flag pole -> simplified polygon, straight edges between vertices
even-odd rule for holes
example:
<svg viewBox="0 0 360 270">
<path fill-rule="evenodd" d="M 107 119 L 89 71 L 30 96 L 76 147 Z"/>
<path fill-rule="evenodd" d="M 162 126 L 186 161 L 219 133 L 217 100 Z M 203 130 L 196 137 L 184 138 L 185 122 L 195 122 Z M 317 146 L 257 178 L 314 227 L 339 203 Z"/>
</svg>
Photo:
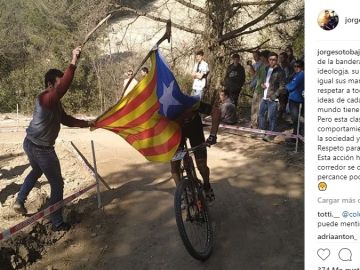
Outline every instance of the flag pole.
<svg viewBox="0 0 360 270">
<path fill-rule="evenodd" d="M 83 47 L 87 42 L 89 40 L 91 35 L 105 22 L 114 14 L 112 13 L 109 14 L 96 25 L 85 37 L 84 40 L 81 45 Z"/>
<path fill-rule="evenodd" d="M 139 71 L 143 65 L 149 58 L 151 55 L 152 51 L 158 47 L 163 41 L 167 39 L 168 41 L 169 42 L 170 42 L 171 34 L 171 20 L 167 20 L 166 27 L 166 31 L 162 37 L 157 41 L 155 45 L 147 54 L 128 81 L 124 88 L 124 90 L 121 95 L 119 99 L 120 100 L 121 100 L 125 92 L 125 91 L 131 82 Z M 108 109 L 103 113 L 95 119 L 95 122 L 105 114 L 111 110 L 113 108 L 111 107 Z M 96 128 L 91 128 L 91 130 L 94 130 Z"/>
</svg>

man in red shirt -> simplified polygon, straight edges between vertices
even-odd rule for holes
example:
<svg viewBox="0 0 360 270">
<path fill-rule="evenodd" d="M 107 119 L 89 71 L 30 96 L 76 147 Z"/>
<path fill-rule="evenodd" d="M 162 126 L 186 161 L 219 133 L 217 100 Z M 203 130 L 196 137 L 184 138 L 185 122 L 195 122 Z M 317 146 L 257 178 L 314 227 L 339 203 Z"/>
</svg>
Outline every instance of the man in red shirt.
<svg viewBox="0 0 360 270">
<path fill-rule="evenodd" d="M 28 195 L 41 175 L 44 174 L 49 182 L 51 189 L 51 193 L 49 203 L 51 205 L 63 200 L 63 191 L 64 183 L 61 173 L 60 164 L 54 148 L 55 141 L 58 136 L 61 124 L 71 127 L 89 127 L 94 125 L 92 121 L 86 121 L 77 119 L 69 115 L 64 111 L 61 103 L 61 99 L 65 94 L 69 88 L 73 79 L 77 61 L 81 51 L 80 46 L 73 50 L 70 64 L 64 73 L 56 69 L 50 69 L 45 75 L 45 90 L 39 94 L 35 102 L 35 108 L 33 113 L 33 117 L 26 131 L 26 135 L 23 145 L 25 152 L 27 155 L 32 169 L 25 179 L 21 187 L 14 205 L 14 209 L 17 213 L 26 214 L 27 212 L 24 204 Z M 70 225 L 64 222 L 61 209 L 50 215 L 53 230 L 70 230 Z"/>
</svg>

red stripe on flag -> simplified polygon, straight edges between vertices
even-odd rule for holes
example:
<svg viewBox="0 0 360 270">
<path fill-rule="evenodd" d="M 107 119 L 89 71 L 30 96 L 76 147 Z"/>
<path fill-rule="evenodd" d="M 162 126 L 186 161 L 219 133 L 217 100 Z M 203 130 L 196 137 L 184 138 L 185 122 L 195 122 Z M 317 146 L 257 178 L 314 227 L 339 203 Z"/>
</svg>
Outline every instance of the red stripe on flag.
<svg viewBox="0 0 360 270">
<path fill-rule="evenodd" d="M 135 142 L 137 140 L 141 140 L 156 136 L 162 132 L 168 125 L 170 121 L 164 118 L 161 118 L 157 124 L 155 126 L 145 130 L 141 132 L 136 134 L 130 135 L 126 138 L 127 142 L 131 144 Z"/>
<path fill-rule="evenodd" d="M 153 77 L 149 84 L 142 91 L 139 95 L 125 106 L 125 107 L 99 122 L 97 122 L 96 126 L 100 128 L 109 125 L 135 109 L 140 105 L 145 102 L 150 97 L 154 90 L 156 85 L 156 72 L 155 72 Z"/>
<path fill-rule="evenodd" d="M 160 103 L 157 101 L 156 103 L 140 116 L 127 124 L 125 125 L 127 126 L 117 127 L 111 128 L 112 131 L 117 133 L 130 128 L 133 128 L 139 125 L 144 123 L 150 119 L 153 115 L 154 113 L 158 111 L 160 107 Z"/>
<path fill-rule="evenodd" d="M 179 143 L 181 135 L 181 132 L 175 132 L 168 141 L 160 145 L 159 145 L 152 147 L 141 149 L 137 150 L 145 156 L 152 156 L 157 155 L 164 154 L 168 152 Z"/>
</svg>

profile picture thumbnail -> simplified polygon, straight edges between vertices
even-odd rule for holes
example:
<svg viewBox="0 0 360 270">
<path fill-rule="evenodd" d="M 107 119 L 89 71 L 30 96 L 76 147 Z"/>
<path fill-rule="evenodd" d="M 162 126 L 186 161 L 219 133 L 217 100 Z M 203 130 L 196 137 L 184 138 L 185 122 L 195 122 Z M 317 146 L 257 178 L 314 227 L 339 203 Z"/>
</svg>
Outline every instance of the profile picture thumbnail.
<svg viewBox="0 0 360 270">
<path fill-rule="evenodd" d="M 327 9 L 322 11 L 321 11 L 318 17 L 318 23 L 321 28 L 328 31 L 329 30 L 333 30 L 338 25 L 339 19 L 338 15 L 337 14 L 334 10 Z"/>
</svg>

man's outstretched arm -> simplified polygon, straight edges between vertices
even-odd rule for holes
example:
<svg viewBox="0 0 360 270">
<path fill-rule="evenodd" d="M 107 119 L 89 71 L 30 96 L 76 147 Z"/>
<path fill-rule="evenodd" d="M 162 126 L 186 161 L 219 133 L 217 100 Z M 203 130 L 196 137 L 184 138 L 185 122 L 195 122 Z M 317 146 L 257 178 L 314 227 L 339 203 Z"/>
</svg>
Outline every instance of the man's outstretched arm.
<svg viewBox="0 0 360 270">
<path fill-rule="evenodd" d="M 59 79 L 61 80 L 55 85 L 57 86 L 50 87 L 42 93 L 39 97 L 40 104 L 45 107 L 50 108 L 51 108 L 56 105 L 59 101 L 65 94 L 69 88 L 72 82 L 74 75 L 76 67 L 76 64 L 81 51 L 81 47 L 79 46 L 74 49 L 72 53 L 72 58 L 69 66 L 65 71 L 63 77 Z"/>
<path fill-rule="evenodd" d="M 88 121 L 75 118 L 74 117 L 69 115 L 63 110 L 61 119 L 61 123 L 66 126 L 71 127 L 78 127 L 82 128 L 87 127 L 93 127 L 94 125 L 94 120 L 92 120 Z"/>
</svg>

